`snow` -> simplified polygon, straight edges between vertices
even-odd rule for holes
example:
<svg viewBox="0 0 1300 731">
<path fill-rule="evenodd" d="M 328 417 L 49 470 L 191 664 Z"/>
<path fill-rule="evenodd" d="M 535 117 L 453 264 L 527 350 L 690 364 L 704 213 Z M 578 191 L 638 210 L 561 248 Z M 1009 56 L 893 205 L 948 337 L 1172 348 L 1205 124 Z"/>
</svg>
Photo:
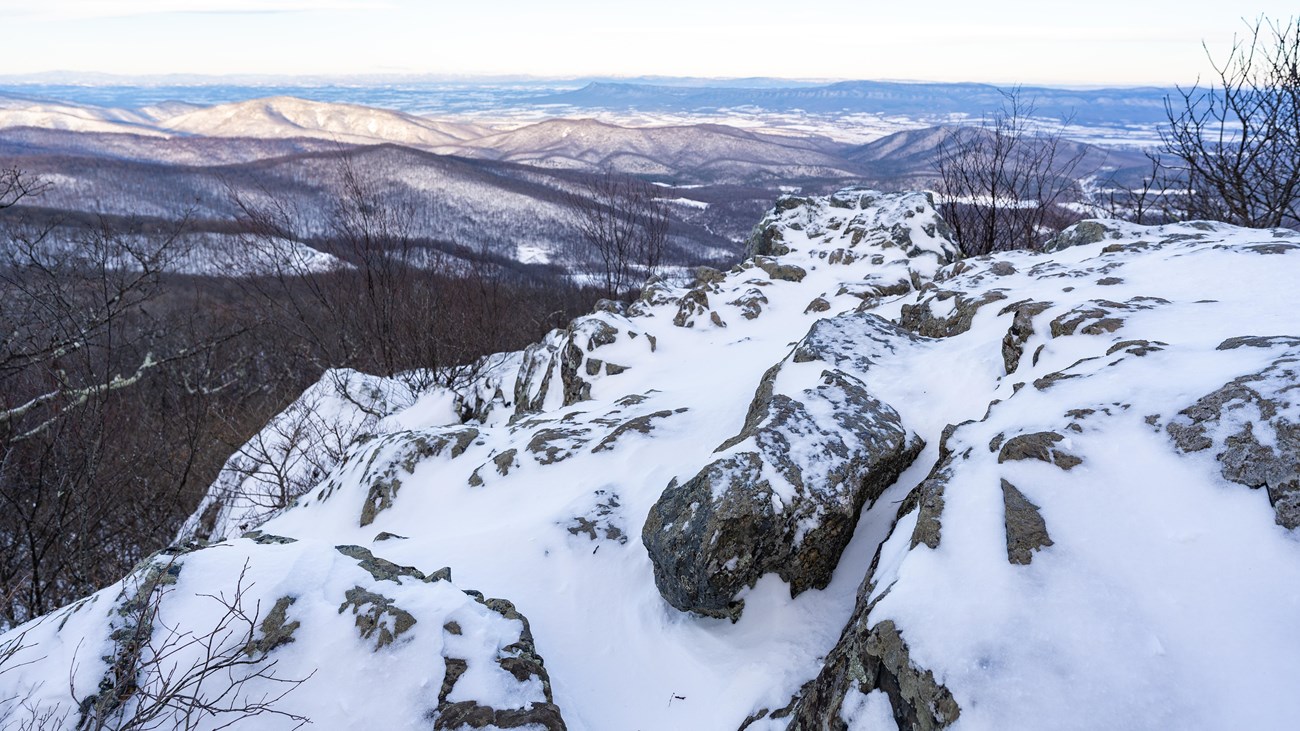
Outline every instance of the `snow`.
<svg viewBox="0 0 1300 731">
<path fill-rule="evenodd" d="M 229 458 L 191 518 L 180 528 L 180 537 L 234 536 L 257 527 L 320 481 L 361 434 L 382 424 L 400 430 L 405 421 L 419 414 L 448 420 L 454 413 L 445 394 L 433 393 L 416 398 L 399 381 L 382 379 L 345 369 L 331 370 Z"/>
<path fill-rule="evenodd" d="M 666 203 L 704 210 L 708 208 L 710 204 L 706 202 L 696 200 L 683 197 L 663 199 Z"/>
<path fill-rule="evenodd" d="M 551 252 L 547 249 L 543 247 L 535 245 L 519 244 L 516 248 L 515 259 L 520 262 L 527 264 L 547 264 L 551 262 Z"/>
<path fill-rule="evenodd" d="M 176 681 L 209 654 L 239 657 L 250 626 L 232 607 L 255 619 L 265 618 L 279 597 L 291 597 L 287 617 L 300 623 L 288 644 L 273 652 L 274 666 L 240 684 L 248 669 L 238 666 L 210 677 L 190 691 L 210 699 L 226 692 L 231 707 L 286 693 L 274 706 L 279 712 L 314 719 L 316 726 L 342 728 L 366 726 L 394 730 L 428 728 L 421 710 L 435 707 L 447 657 L 467 660 L 469 670 L 454 690 L 499 708 L 522 707 L 542 696 L 537 682 L 520 682 L 493 661 L 502 647 L 517 640 L 523 625 L 493 612 L 447 581 L 428 583 L 409 578 L 379 582 L 327 541 L 300 541 L 286 545 L 260 545 L 249 539 L 236 539 L 213 549 L 175 557 L 159 556 L 152 565 L 178 568 L 175 583 L 160 586 L 152 646 L 145 654 L 159 653 L 157 674 Z M 72 675 L 48 679 L 20 670 L 11 687 L 17 697 L 37 708 L 61 707 L 69 725 L 77 722 L 76 702 L 94 693 L 115 651 L 112 641 L 100 645 L 69 642 L 63 638 L 107 637 L 109 628 L 132 627 L 113 601 L 121 594 L 132 595 L 142 587 L 138 573 L 96 594 L 89 603 L 59 610 L 21 628 L 24 647 L 12 660 L 72 668 Z M 393 614 L 381 615 L 380 622 L 397 635 L 382 655 L 372 651 L 379 634 L 359 635 L 355 615 L 369 608 L 338 604 L 352 588 L 370 587 L 415 619 L 412 630 L 398 632 Z M 239 720 L 238 728 L 293 729 L 300 724 L 284 716 L 265 714 Z M 229 631 L 192 637 L 171 628 L 220 626 L 224 618 Z M 449 621 L 461 626 L 461 636 L 441 631 Z M 158 723 L 167 728 L 181 720 L 163 716 Z M 147 672 L 140 681 L 159 680 Z M 219 724 L 210 721 L 199 728 L 214 728 Z M 238 716 L 228 715 L 221 722 L 229 723 Z M 413 631 L 421 625 L 435 631 Z"/>
<path fill-rule="evenodd" d="M 203 108 L 158 120 L 159 127 L 166 132 L 200 136 L 274 138 L 299 137 L 323 138 L 342 143 L 372 144 L 390 142 L 426 149 L 482 136 L 490 130 L 476 125 L 441 122 L 402 113 L 347 104 L 317 102 L 287 97 L 272 97 Z"/>
<path fill-rule="evenodd" d="M 895 731 L 898 727 L 892 713 L 891 706 L 887 696 L 883 691 L 874 690 L 866 694 L 853 688 L 846 696 L 841 712 L 840 718 L 847 726 L 849 731 Z"/>
<path fill-rule="evenodd" d="M 168 243 L 156 236 L 125 234 L 115 240 L 112 246 L 137 251 L 159 252 L 158 260 L 150 263 L 169 273 L 213 276 L 254 277 L 286 271 L 301 272 L 322 272 L 352 266 L 334 256 L 297 241 L 279 238 L 253 243 L 238 235 L 202 232 L 179 234 Z M 91 249 L 84 244 L 86 233 L 74 227 L 54 226 L 39 244 L 38 253 L 48 256 L 65 256 Z M 139 270 L 141 262 L 123 252 L 107 261 L 110 266 L 125 271 Z M 52 177 L 50 181 L 77 188 L 77 182 Z"/>
<path fill-rule="evenodd" d="M 399 565 L 453 569 L 456 584 L 509 599 L 528 620 L 566 722 L 573 731 L 734 728 L 760 709 L 782 708 L 819 670 L 853 612 L 859 588 L 870 577 L 871 623 L 893 620 L 916 667 L 932 671 L 962 707 L 955 728 L 1283 728 L 1291 725 L 1291 687 L 1300 670 L 1300 541 L 1276 523 L 1266 493 L 1224 481 L 1212 451 L 1180 455 L 1162 426 L 1203 395 L 1274 362 L 1277 348 L 1216 349 L 1226 337 L 1300 333 L 1300 293 L 1293 285 L 1300 235 L 1202 224 L 1149 228 L 1106 221 L 1103 240 L 1046 254 L 1015 252 L 950 264 L 957 253 L 928 196 L 851 190 L 824 197 L 783 201 L 764 221 L 792 251 L 777 258 L 806 272 L 800 282 L 773 279 L 752 262 L 705 289 L 709 311 L 689 328 L 672 324 L 687 288 L 656 284 L 628 314 L 596 312 L 523 353 L 504 354 L 489 376 L 461 392 L 404 393 L 383 379 L 365 380 L 376 403 L 357 411 L 322 384 L 306 396 L 327 400 L 322 419 L 350 434 L 314 463 L 316 474 L 293 507 L 262 512 L 227 508 L 213 533 L 232 557 L 181 576 L 186 622 L 201 621 L 199 590 L 227 584 L 242 552 L 241 525 L 328 546 L 358 544 Z M 745 612 L 736 623 L 679 613 L 660 598 L 639 530 L 663 489 L 718 459 L 717 446 L 740 432 L 760 378 L 820 321 L 862 309 L 896 322 L 908 305 L 946 316 L 958 303 L 936 290 L 961 291 L 969 300 L 1002 289 L 1006 299 L 982 306 L 962 335 L 881 345 L 852 333 L 841 355 L 871 361 L 851 371 L 928 444 L 918 459 L 863 515 L 828 587 L 791 597 L 788 584 L 771 574 L 742 592 Z M 285 673 L 324 667 L 300 696 L 319 723 L 376 712 L 366 725 L 404 729 L 403 703 L 428 706 L 442 676 L 410 677 L 411 657 L 480 652 L 519 629 L 480 612 L 482 631 L 449 638 L 431 630 L 482 605 L 412 592 L 401 597 L 426 613 L 400 657 L 350 654 L 338 660 L 332 632 L 354 638 L 351 615 L 319 620 L 317 634 L 294 642 Z M 253 564 L 260 592 L 345 588 L 348 562 L 276 548 Z M 966 422 L 948 440 L 956 462 L 945 492 L 939 548 L 910 541 L 919 513 L 896 511 L 935 464 L 944 427 Z M 45 660 L 23 680 L 66 685 L 68 654 L 79 638 L 103 638 L 102 621 L 77 611 L 61 634 L 50 631 L 51 618 L 15 630 L 39 639 Z M 1053 543 L 1034 551 L 1030 565 L 1009 563 L 1001 480 L 1008 480 L 1039 509 Z M 993 441 L 1041 430 L 1066 436 L 1056 447 L 1083 460 L 1070 471 L 1034 459 L 999 463 Z M 520 708 L 540 692 L 536 684 L 502 685 L 487 665 L 468 673 L 454 696 Z M 839 719 L 851 729 L 896 729 L 888 695 L 877 688 L 849 689 Z M 1025 298 L 1046 303 L 1014 371 L 1005 373 L 1002 346 L 1013 316 L 1002 307 Z M 1106 308 L 1123 322 L 1113 331 L 1052 336 L 1046 323 L 1081 306 Z M 363 527 L 358 518 L 383 467 L 401 479 L 387 507 Z M 464 453 L 441 452 L 404 463 L 404 445 L 466 432 Z M 821 366 L 790 366 L 776 381 L 782 394 L 817 386 Z M 590 398 L 564 404 L 565 368 L 590 385 Z M 839 401 L 830 390 L 825 401 L 807 404 L 818 425 L 833 424 Z M 756 319 L 746 319 L 737 297 L 756 289 L 767 299 Z M 864 284 L 902 281 L 907 293 L 859 298 Z M 1165 344 L 1141 356 L 1113 347 L 1138 338 Z M 231 467 L 185 530 L 225 488 L 242 486 Z M 770 473 L 775 502 L 794 498 L 784 479 Z M 813 463 L 821 435 L 791 446 Z M 535 412 L 516 413 L 515 395 L 540 404 Z M 643 416 L 650 431 L 614 431 Z M 1258 244 L 1294 246 L 1284 253 L 1258 253 Z M 83 668 L 78 687 L 93 687 L 98 675 Z M 805 311 L 818 296 L 831 305 L 825 312 Z M 468 405 L 478 418 L 463 425 L 458 416 Z M 1073 377 L 1035 386 L 1052 373 Z M 781 728 L 769 717 L 751 728 Z M 1241 409 L 1236 424 L 1260 416 Z M 282 454 L 303 449 L 281 439 Z"/>
</svg>

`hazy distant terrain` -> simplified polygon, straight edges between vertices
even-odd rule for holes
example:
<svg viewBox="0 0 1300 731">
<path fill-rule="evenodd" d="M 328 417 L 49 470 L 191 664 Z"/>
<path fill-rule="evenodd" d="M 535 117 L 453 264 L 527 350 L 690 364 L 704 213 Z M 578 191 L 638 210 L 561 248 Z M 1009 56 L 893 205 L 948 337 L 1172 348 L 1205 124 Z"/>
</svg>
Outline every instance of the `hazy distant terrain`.
<svg viewBox="0 0 1300 731">
<path fill-rule="evenodd" d="M 973 124 L 998 107 L 1003 97 L 995 87 L 975 84 L 793 83 L 759 79 L 724 82 L 683 79 L 633 83 L 593 82 L 373 83 L 154 83 L 81 85 L 48 76 L 43 82 L 0 85 L 0 159 L 43 176 L 54 186 L 39 202 L 47 211 L 171 220 L 187 215 L 196 231 L 220 234 L 234 217 L 230 195 L 272 190 L 313 218 L 327 215 L 341 156 L 351 156 L 394 203 L 413 208 L 417 235 L 447 250 L 469 249 L 534 263 L 576 263 L 580 258 L 568 197 L 606 169 L 660 185 L 673 220 L 669 257 L 681 265 L 734 257 L 757 217 L 782 192 L 824 193 L 850 182 L 892 189 L 931 187 L 936 149 L 954 124 Z M 1161 89 L 1077 90 L 1025 89 L 1044 127 L 1071 116 L 1071 155 L 1081 155 L 1080 177 L 1143 169 L 1140 147 L 1163 112 Z"/>
<path fill-rule="evenodd" d="M 540 80 L 536 79 L 450 80 L 402 77 L 290 79 L 162 76 L 154 78 L 47 74 L 27 77 L 0 77 L 0 108 L 8 96 L 122 109 L 159 108 L 182 99 L 187 104 L 209 106 L 282 96 L 335 104 L 353 104 L 419 115 L 524 122 L 560 117 L 594 117 L 617 123 L 685 123 L 706 121 L 818 131 L 841 139 L 861 142 L 904 129 L 980 119 L 1000 106 L 1002 90 L 990 84 L 916 83 L 868 81 L 819 82 L 761 78 L 743 79 L 668 78 Z M 1038 115 L 1051 124 L 1069 118 L 1078 137 L 1115 143 L 1150 139 L 1153 125 L 1164 121 L 1163 98 L 1172 90 L 1150 87 L 1093 89 L 1023 88 L 1023 94 L 1035 100 Z"/>
</svg>

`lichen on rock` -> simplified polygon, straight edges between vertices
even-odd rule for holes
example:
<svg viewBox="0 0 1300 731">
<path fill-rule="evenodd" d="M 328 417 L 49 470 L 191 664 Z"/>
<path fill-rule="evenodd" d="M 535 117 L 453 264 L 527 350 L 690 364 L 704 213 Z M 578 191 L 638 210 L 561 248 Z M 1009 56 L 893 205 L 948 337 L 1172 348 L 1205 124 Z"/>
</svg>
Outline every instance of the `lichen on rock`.
<svg viewBox="0 0 1300 731">
<path fill-rule="evenodd" d="M 1274 349 L 1278 354 L 1270 364 L 1258 371 L 1234 379 L 1179 412 L 1165 427 L 1179 450 L 1188 453 L 1213 449 L 1224 479 L 1253 488 L 1264 488 L 1273 507 L 1277 524 L 1292 531 L 1300 526 L 1300 412 L 1300 338 L 1288 336 L 1240 337 L 1227 340 L 1219 346 L 1220 351 L 1247 347 Z"/>
<path fill-rule="evenodd" d="M 346 591 L 344 602 L 339 607 L 337 611 L 341 614 L 349 609 L 353 612 L 358 633 L 362 639 L 374 639 L 374 650 L 378 651 L 391 644 L 408 631 L 416 624 L 416 618 L 408 612 L 394 604 L 393 600 L 376 592 L 370 591 L 360 586 L 356 586 Z"/>
<path fill-rule="evenodd" d="M 1006 440 L 1002 445 L 998 454 L 998 463 L 1023 460 L 1035 460 L 1049 463 L 1067 471 L 1083 463 L 1080 458 L 1066 451 L 1060 445 L 1066 438 L 1054 432 L 1035 432 L 1015 436 Z"/>
</svg>

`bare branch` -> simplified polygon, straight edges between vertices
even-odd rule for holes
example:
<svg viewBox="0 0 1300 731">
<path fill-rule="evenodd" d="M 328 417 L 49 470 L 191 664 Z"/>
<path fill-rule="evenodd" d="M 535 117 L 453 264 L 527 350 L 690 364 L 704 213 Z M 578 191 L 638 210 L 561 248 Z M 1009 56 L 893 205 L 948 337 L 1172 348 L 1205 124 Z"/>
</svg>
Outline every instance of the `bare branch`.
<svg viewBox="0 0 1300 731">
<path fill-rule="evenodd" d="M 1262 17 L 1247 25 L 1246 34 L 1237 36 L 1223 61 L 1217 61 L 1207 45 L 1206 51 L 1215 74 L 1209 85 L 1178 89 L 1177 95 L 1165 98 L 1168 127 L 1161 131 L 1161 152 L 1175 163 L 1173 170 L 1185 191 L 1180 197 L 1181 214 L 1189 217 L 1223 221 L 1250 227 L 1300 226 L 1300 24 L 1294 19 L 1279 22 Z"/>
<path fill-rule="evenodd" d="M 1075 193 L 1086 150 L 1082 145 L 1072 148 L 1063 135 L 1068 119 L 1048 133 L 1035 132 L 1031 125 L 1036 110 L 1032 100 L 1024 100 L 1018 88 L 1004 92 L 1004 106 L 976 128 L 957 127 L 944 138 L 937 151 L 938 191 L 941 212 L 952 227 L 958 242 L 966 256 L 1020 248 L 1035 248 L 1051 235 L 1079 217 L 1064 206 Z"/>
<path fill-rule="evenodd" d="M 569 206 L 574 212 L 580 235 L 600 264 L 593 271 L 607 297 L 617 298 L 658 272 L 667 238 L 669 223 L 668 211 L 651 186 L 607 168 L 604 172 L 589 180 L 580 191 L 571 193 L 568 198 Z"/>
</svg>

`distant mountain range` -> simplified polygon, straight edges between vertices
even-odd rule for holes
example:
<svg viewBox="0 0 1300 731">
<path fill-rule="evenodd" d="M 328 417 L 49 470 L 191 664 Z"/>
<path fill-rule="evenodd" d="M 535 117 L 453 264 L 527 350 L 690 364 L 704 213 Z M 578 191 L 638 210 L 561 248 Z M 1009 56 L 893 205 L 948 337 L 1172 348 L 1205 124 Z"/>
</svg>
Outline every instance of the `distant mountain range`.
<svg viewBox="0 0 1300 731">
<path fill-rule="evenodd" d="M 582 88 L 531 99 L 536 104 L 561 104 L 580 108 L 637 109 L 645 111 L 713 111 L 732 108 L 756 107 L 770 112 L 861 113 L 903 116 L 918 119 L 939 119 L 947 117 L 979 117 L 1001 108 L 1008 90 L 987 84 L 964 83 L 915 83 L 864 81 L 847 81 L 820 86 L 793 88 L 688 87 L 640 84 L 593 82 Z M 1114 126 L 1155 124 L 1165 120 L 1164 99 L 1169 90 L 1157 88 L 1121 88 L 1090 90 L 1073 90 L 1043 87 L 1024 87 L 1019 90 L 1021 100 L 1033 102 L 1035 116 L 1053 119 L 1070 119 L 1080 124 Z"/>
<path fill-rule="evenodd" d="M 212 105 L 283 95 L 327 103 L 349 103 L 419 114 L 474 114 L 544 110 L 564 106 L 568 117 L 575 110 L 687 112 L 702 113 L 749 108 L 775 113 L 799 112 L 811 114 L 871 114 L 937 121 L 985 115 L 1000 107 L 1006 87 L 974 83 L 934 83 L 879 81 L 816 82 L 766 78 L 726 79 L 651 77 L 632 79 L 481 79 L 393 76 L 333 78 L 223 77 L 162 76 L 140 78 L 63 73 L 22 76 L 0 76 L 0 100 L 7 94 L 47 101 L 54 100 L 109 107 L 142 108 L 177 100 Z M 1072 117 L 1080 124 L 1103 126 L 1150 125 L 1164 121 L 1164 99 L 1171 89 L 1152 88 L 1071 89 L 1039 86 L 1021 88 L 1022 99 L 1034 101 L 1039 115 L 1049 119 Z"/>
<path fill-rule="evenodd" d="M 805 179 L 863 179 L 922 178 L 930 171 L 943 128 L 904 129 L 859 146 L 815 134 L 784 129 L 749 129 L 714 123 L 642 125 L 619 125 L 592 119 L 551 119 L 531 124 L 494 127 L 462 119 L 453 121 L 352 104 L 325 103 L 289 97 L 274 97 L 208 106 L 175 102 L 129 109 L 0 97 L 0 127 L 11 140 L 21 136 L 27 145 L 54 145 L 64 152 L 87 151 L 86 140 L 18 132 L 19 128 L 174 139 L 167 146 L 147 146 L 104 138 L 93 142 L 94 154 L 141 159 L 163 155 L 162 163 L 208 164 L 208 154 L 245 159 L 236 146 L 208 146 L 196 140 L 215 138 L 258 140 L 258 149 L 271 140 L 298 140 L 294 153 L 340 146 L 393 144 L 442 155 L 518 163 L 540 168 L 595 171 L 605 168 L 682 183 L 746 184 Z M 622 98 L 626 104 L 713 99 L 760 95 L 774 104 L 803 100 L 827 105 L 871 98 L 891 99 L 898 106 L 923 104 L 923 93 L 914 90 L 905 95 L 847 85 L 799 90 L 740 90 L 592 85 L 577 93 L 593 98 Z M 958 84 L 969 89 L 972 99 L 998 94 L 992 88 Z M 1111 151 L 1093 157 L 1133 158 L 1133 152 Z M 1070 99 L 1062 94 L 1054 104 L 1065 105 Z M 890 89 L 918 85 L 886 85 Z"/>
<path fill-rule="evenodd" d="M 0 101 L 0 128 L 13 137 L 20 128 L 191 140 L 202 138 L 236 138 L 252 140 L 317 140 L 343 145 L 395 144 L 438 154 L 519 163 L 551 169 L 598 170 L 609 166 L 624 172 L 697 182 L 744 182 L 759 178 L 845 178 L 863 175 L 863 170 L 842 156 L 851 146 L 813 135 L 777 135 L 716 124 L 628 127 L 591 120 L 551 120 L 504 130 L 467 122 L 444 122 L 410 114 L 347 104 L 329 104 L 285 97 L 276 97 L 206 107 L 172 104 L 131 110 L 13 100 Z M 163 154 L 176 163 L 169 147 L 109 144 L 122 157 Z M 51 138 L 25 133 L 26 144 L 86 148 L 82 141 L 67 137 Z M 177 154 L 183 158 L 192 143 L 179 144 Z M 105 141 L 96 142 L 97 154 L 103 154 Z"/>
<path fill-rule="evenodd" d="M 0 163 L 18 165 L 56 184 L 39 205 L 79 214 L 150 217 L 169 221 L 188 214 L 216 234 L 232 219 L 228 191 L 275 190 L 317 217 L 328 213 L 314 208 L 331 197 L 331 179 L 341 155 L 349 155 L 397 201 L 420 211 L 419 235 L 441 245 L 491 251 L 506 258 L 561 263 L 580 257 L 567 198 L 595 173 L 609 168 L 661 185 L 673 219 L 673 259 L 685 263 L 726 258 L 749 233 L 753 221 L 784 192 L 819 193 L 853 182 L 888 189 L 928 188 L 934 184 L 936 150 L 954 127 L 905 125 L 866 144 L 853 144 L 793 127 L 743 128 L 719 123 L 617 124 L 590 118 L 560 118 L 531 123 L 485 125 L 468 118 L 441 119 L 355 104 L 329 103 L 281 96 L 210 105 L 172 101 L 131 108 L 91 105 L 0 95 Z M 865 104 L 867 99 L 918 109 L 936 88 L 913 85 L 854 85 L 766 90 L 594 84 L 576 93 L 589 100 L 622 98 L 624 103 L 678 103 L 763 98 L 769 104 Z M 1146 163 L 1140 151 L 1070 142 L 1062 156 L 1081 157 L 1080 177 L 1102 170 L 1143 171 Z M 994 98 L 991 87 L 956 85 L 969 91 L 969 99 Z M 714 119 L 683 114 L 663 119 Z M 1070 99 L 1063 92 L 1054 103 L 1064 105 Z M 1136 109 L 1139 94 L 1126 97 Z"/>
</svg>

